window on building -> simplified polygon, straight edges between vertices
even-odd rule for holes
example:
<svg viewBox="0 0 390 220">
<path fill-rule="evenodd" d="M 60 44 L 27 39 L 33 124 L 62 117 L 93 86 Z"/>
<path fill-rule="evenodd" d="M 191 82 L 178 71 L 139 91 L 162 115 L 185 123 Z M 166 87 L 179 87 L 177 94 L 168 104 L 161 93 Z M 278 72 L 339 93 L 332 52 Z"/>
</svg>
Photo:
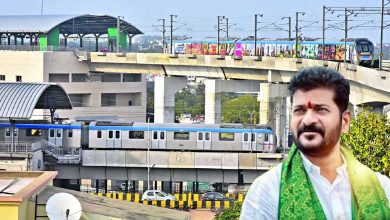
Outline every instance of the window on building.
<svg viewBox="0 0 390 220">
<path fill-rule="evenodd" d="M 174 132 L 174 139 L 177 140 L 189 140 L 189 132 Z"/>
<path fill-rule="evenodd" d="M 102 132 L 103 131 L 99 130 L 97 132 L 97 138 L 100 138 L 98 139 L 102 138 Z"/>
<path fill-rule="evenodd" d="M 129 131 L 129 139 L 144 139 L 144 131 Z"/>
<path fill-rule="evenodd" d="M 5 75 L 0 75 L 0 81 L 5 81 Z"/>
<path fill-rule="evenodd" d="M 40 129 L 26 129 L 26 136 L 32 136 L 30 137 L 37 136 L 41 136 L 42 134 L 42 130 Z"/>
<path fill-rule="evenodd" d="M 142 74 L 123 74 L 123 82 L 141 82 L 142 80 Z"/>
<path fill-rule="evenodd" d="M 22 76 L 18 75 L 16 77 L 16 82 L 22 82 Z"/>
<path fill-rule="evenodd" d="M 219 140 L 222 141 L 234 141 L 234 133 L 222 132 L 223 133 L 219 133 Z"/>
</svg>

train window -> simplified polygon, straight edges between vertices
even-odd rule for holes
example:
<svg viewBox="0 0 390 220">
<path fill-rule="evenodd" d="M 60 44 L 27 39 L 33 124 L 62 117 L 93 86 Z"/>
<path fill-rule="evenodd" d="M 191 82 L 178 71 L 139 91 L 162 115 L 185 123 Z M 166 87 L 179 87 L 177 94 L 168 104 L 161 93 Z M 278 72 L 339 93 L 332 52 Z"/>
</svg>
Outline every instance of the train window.
<svg viewBox="0 0 390 220">
<path fill-rule="evenodd" d="M 203 134 L 204 133 L 200 132 L 198 134 L 198 140 L 203 140 Z"/>
<path fill-rule="evenodd" d="M 266 132 L 264 139 L 264 141 L 269 141 L 268 138 L 269 140 L 268 135 Z"/>
<path fill-rule="evenodd" d="M 165 139 L 165 132 L 160 132 L 160 139 L 163 140 Z"/>
<path fill-rule="evenodd" d="M 189 132 L 174 132 L 174 139 L 177 140 L 189 140 Z"/>
<path fill-rule="evenodd" d="M 5 136 L 8 137 L 10 137 L 11 136 L 10 131 L 9 127 L 8 129 L 7 127 L 5 131 Z"/>
<path fill-rule="evenodd" d="M 205 134 L 205 140 L 209 141 L 210 139 L 210 133 L 208 132 L 206 133 Z"/>
<path fill-rule="evenodd" d="M 244 133 L 244 141 L 247 142 L 248 140 L 248 133 Z"/>
<path fill-rule="evenodd" d="M 61 129 L 57 129 L 57 137 L 61 137 L 62 136 L 61 133 L 62 130 Z"/>
<path fill-rule="evenodd" d="M 234 141 L 234 133 L 221 132 L 223 133 L 219 133 L 219 140 L 222 141 Z"/>
<path fill-rule="evenodd" d="M 69 130 L 68 131 L 68 137 L 71 138 L 73 137 L 73 130 L 71 129 Z"/>
<path fill-rule="evenodd" d="M 158 136 L 157 131 L 154 131 L 153 134 L 153 139 L 157 139 Z"/>
<path fill-rule="evenodd" d="M 113 138 L 113 131 L 110 130 L 109 133 L 108 138 L 111 139 Z"/>
<path fill-rule="evenodd" d="M 115 131 L 115 138 L 118 139 L 120 138 L 120 131 Z"/>
<path fill-rule="evenodd" d="M 255 141 L 255 133 L 251 133 L 251 140 L 252 142 Z"/>
<path fill-rule="evenodd" d="M 27 129 L 26 132 L 26 136 L 41 136 L 42 132 L 42 130 L 40 129 Z"/>
<path fill-rule="evenodd" d="M 144 139 L 144 131 L 129 131 L 129 139 Z"/>
<path fill-rule="evenodd" d="M 100 138 L 98 139 L 102 138 L 102 132 L 103 131 L 99 130 L 97 132 L 97 138 Z"/>
<path fill-rule="evenodd" d="M 54 129 L 50 129 L 49 134 L 50 137 L 54 137 L 55 135 L 54 131 L 55 133 Z"/>
</svg>

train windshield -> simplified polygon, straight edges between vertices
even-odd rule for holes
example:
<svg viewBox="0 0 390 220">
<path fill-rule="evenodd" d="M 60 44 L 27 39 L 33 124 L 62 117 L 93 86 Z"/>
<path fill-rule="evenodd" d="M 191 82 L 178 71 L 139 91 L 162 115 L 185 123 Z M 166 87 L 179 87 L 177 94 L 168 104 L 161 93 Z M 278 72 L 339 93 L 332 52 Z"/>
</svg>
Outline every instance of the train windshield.
<svg viewBox="0 0 390 220">
<path fill-rule="evenodd" d="M 357 42 L 356 47 L 356 51 L 359 53 L 372 53 L 374 51 L 374 47 L 372 43 L 371 42 L 367 42 L 363 41 L 364 42 Z"/>
</svg>

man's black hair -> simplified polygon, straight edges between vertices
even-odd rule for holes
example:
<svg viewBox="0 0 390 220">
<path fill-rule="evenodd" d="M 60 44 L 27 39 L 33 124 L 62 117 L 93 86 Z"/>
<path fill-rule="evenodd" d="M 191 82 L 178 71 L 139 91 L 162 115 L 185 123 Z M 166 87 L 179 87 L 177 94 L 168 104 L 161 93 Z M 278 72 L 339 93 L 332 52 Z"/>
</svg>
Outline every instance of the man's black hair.
<svg viewBox="0 0 390 220">
<path fill-rule="evenodd" d="M 333 99 L 342 114 L 348 107 L 349 101 L 350 87 L 349 83 L 340 73 L 335 70 L 329 68 L 321 67 L 310 67 L 301 69 L 291 80 L 288 88 L 292 97 L 297 90 L 301 90 L 305 92 L 313 89 L 320 88 L 325 88 L 334 90 L 334 95 Z"/>
</svg>

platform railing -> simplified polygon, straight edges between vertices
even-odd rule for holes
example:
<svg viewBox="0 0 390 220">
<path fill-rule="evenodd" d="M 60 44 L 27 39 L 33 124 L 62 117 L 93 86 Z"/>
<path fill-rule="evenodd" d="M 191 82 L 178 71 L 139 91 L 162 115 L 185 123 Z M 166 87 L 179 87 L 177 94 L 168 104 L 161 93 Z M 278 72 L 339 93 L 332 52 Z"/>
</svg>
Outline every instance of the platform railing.
<svg viewBox="0 0 390 220">
<path fill-rule="evenodd" d="M 32 151 L 32 142 L 16 142 L 12 143 L 11 141 L 1 141 L 0 144 L 0 152 L 7 153 L 31 153 Z M 12 146 L 13 144 L 13 148 Z"/>
</svg>

